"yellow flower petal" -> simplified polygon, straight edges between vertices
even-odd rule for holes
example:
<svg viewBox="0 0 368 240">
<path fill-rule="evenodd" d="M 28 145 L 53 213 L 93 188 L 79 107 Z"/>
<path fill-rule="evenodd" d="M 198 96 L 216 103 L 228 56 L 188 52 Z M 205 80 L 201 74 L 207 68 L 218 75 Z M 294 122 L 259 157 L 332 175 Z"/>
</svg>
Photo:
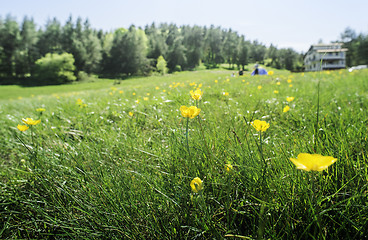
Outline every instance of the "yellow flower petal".
<svg viewBox="0 0 368 240">
<path fill-rule="evenodd" d="M 199 177 L 195 177 L 191 182 L 190 185 L 193 192 L 197 193 L 201 191 L 202 189 L 203 191 L 203 182 Z"/>
<path fill-rule="evenodd" d="M 225 171 L 229 173 L 233 170 L 233 166 L 230 164 L 226 164 L 225 167 Z"/>
<path fill-rule="evenodd" d="M 188 118 L 193 119 L 195 117 L 200 113 L 201 109 L 197 108 L 196 106 L 192 106 L 188 108 L 189 107 L 184 106 L 181 106 L 180 109 L 181 115 L 184 117 L 190 117 Z"/>
<path fill-rule="evenodd" d="M 199 89 L 198 89 L 194 91 L 192 90 L 190 91 L 191 97 L 195 100 L 200 100 L 202 98 L 203 92 Z"/>
<path fill-rule="evenodd" d="M 255 131 L 259 131 L 263 132 L 267 130 L 270 126 L 270 124 L 264 121 L 256 120 L 255 120 L 250 124 L 257 130 Z"/>
<path fill-rule="evenodd" d="M 25 118 L 27 119 L 22 119 L 22 120 L 25 124 L 32 125 L 36 125 L 40 123 L 42 121 L 40 120 L 34 120 L 31 118 Z"/>
<path fill-rule="evenodd" d="M 17 129 L 23 132 L 29 129 L 29 127 L 25 125 L 22 125 L 18 124 Z"/>
<path fill-rule="evenodd" d="M 298 169 L 304 170 L 307 171 L 322 171 L 326 169 L 335 162 L 337 161 L 337 159 L 330 156 L 323 156 L 319 154 L 300 153 L 295 160 L 295 158 L 290 158 L 290 159 Z"/>
</svg>

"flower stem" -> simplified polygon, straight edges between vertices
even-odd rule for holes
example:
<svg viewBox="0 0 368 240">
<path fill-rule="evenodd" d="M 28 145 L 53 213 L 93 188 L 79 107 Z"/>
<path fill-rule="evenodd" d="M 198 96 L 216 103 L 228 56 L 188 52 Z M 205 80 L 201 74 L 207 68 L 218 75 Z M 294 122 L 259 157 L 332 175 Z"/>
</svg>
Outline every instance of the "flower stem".
<svg viewBox="0 0 368 240">
<path fill-rule="evenodd" d="M 190 156 L 189 142 L 188 138 L 189 132 L 188 133 L 189 127 L 189 118 L 187 118 L 186 133 L 186 137 L 187 149 Z"/>
</svg>

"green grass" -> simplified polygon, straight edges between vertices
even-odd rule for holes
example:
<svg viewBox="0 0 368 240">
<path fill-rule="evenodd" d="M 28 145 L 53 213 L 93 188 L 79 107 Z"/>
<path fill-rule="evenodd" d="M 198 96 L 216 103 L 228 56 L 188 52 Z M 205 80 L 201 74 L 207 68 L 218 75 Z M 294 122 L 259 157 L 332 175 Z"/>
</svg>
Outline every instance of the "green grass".
<svg viewBox="0 0 368 240">
<path fill-rule="evenodd" d="M 368 207 L 367 202 L 368 180 L 367 166 L 368 86 L 368 71 L 347 72 L 339 71 L 318 73 L 292 74 L 285 71 L 275 71 L 274 76 L 230 77 L 231 70 L 207 70 L 128 80 L 116 85 L 110 80 L 63 86 L 24 88 L 1 86 L 0 148 L 0 238 L 9 239 L 23 238 L 122 239 L 314 239 L 368 239 Z M 296 169 L 289 158 L 296 158 L 299 153 L 315 153 L 334 157 L 339 160 L 323 172 L 308 172 Z M 188 131 L 189 149 L 186 141 L 187 120 L 181 117 L 179 107 L 197 105 L 188 92 L 200 84 L 204 93 L 198 105 L 201 110 L 200 116 L 189 120 Z M 41 123 L 21 133 L 16 127 L 26 117 L 41 119 Z M 270 123 L 270 128 L 261 135 L 249 124 L 256 118 Z M 190 181 L 196 177 L 203 179 L 204 189 L 199 193 L 191 192 Z M 81 107 L 75 103 L 80 98 L 87 106 Z M 234 166 L 232 171 L 226 172 L 226 163 Z M 41 107 L 47 109 L 42 114 L 34 110 Z M 286 101 L 287 96 L 296 97 L 291 103 Z M 283 107 L 290 105 L 290 111 L 283 113 Z"/>
</svg>

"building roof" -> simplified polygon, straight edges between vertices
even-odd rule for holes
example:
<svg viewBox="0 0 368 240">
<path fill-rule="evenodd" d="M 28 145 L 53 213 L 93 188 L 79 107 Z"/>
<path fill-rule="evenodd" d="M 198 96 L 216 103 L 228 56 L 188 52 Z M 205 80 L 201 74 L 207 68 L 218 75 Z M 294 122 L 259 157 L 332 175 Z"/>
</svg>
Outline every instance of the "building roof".
<svg viewBox="0 0 368 240">
<path fill-rule="evenodd" d="M 342 48 L 340 49 L 323 49 L 317 50 L 315 51 L 319 53 L 330 52 L 345 52 L 349 50 L 346 48 Z"/>
<path fill-rule="evenodd" d="M 310 46 L 321 46 L 319 47 L 328 46 L 334 46 L 343 45 L 343 43 L 332 43 L 326 44 L 322 43 L 320 44 L 313 44 Z"/>
</svg>

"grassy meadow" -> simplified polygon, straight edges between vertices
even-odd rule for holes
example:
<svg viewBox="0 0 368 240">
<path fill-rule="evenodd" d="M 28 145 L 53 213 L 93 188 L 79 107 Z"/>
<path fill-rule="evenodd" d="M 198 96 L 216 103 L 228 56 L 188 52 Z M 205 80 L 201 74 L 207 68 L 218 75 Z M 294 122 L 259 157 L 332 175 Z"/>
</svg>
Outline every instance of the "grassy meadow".
<svg viewBox="0 0 368 240">
<path fill-rule="evenodd" d="M 123 81 L 101 80 L 89 83 L 58 86 L 23 88 L 15 86 L 0 86 L 0 188 L 0 239 L 233 239 L 368 239 L 368 170 L 367 166 L 368 88 L 368 70 L 349 72 L 345 70 L 308 73 L 292 73 L 276 70 L 273 75 L 251 77 L 248 72 L 243 76 L 231 77 L 232 70 L 216 69 L 132 79 Z M 301 153 L 319 154 L 336 158 L 336 162 L 323 171 L 306 171 L 298 169 L 290 160 Z M 180 110 L 181 105 L 201 108 L 200 114 L 192 119 L 182 117 Z M 17 129 L 23 118 L 41 119 L 40 123 L 23 132 Z M 261 133 L 250 124 L 256 120 L 266 121 L 270 127 Z M 202 98 L 198 101 L 191 98 L 190 90 L 203 90 Z M 204 183 L 191 186 L 190 184 L 197 176 Z"/>
</svg>

